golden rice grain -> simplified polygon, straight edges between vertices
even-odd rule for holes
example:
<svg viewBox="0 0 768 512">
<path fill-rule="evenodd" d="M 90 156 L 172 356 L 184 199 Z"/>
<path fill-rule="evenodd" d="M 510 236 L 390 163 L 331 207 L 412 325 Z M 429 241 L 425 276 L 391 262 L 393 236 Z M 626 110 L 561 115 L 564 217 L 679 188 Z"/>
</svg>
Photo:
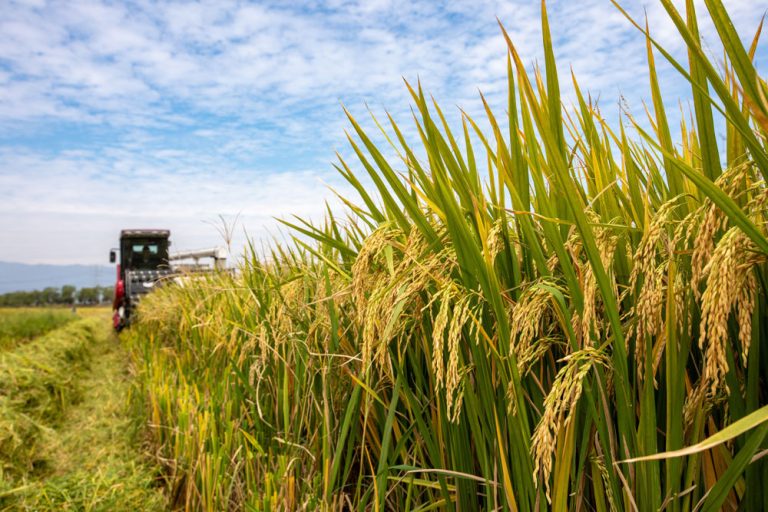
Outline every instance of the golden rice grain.
<svg viewBox="0 0 768 512">
<path fill-rule="evenodd" d="M 699 345 L 705 352 L 705 362 L 701 385 L 708 390 L 708 396 L 715 397 L 720 389 L 728 391 L 725 379 L 728 368 L 726 353 L 726 345 L 728 341 L 728 319 L 733 309 L 737 308 L 745 313 L 738 313 L 739 327 L 739 339 L 742 346 L 742 358 L 746 360 L 751 334 L 751 316 L 754 305 L 756 283 L 754 282 L 753 267 L 764 259 L 755 249 L 753 244 L 740 229 L 734 227 L 727 231 L 718 244 L 704 270 L 707 277 L 706 287 L 701 300 L 701 316 Z"/>
<path fill-rule="evenodd" d="M 542 480 L 545 484 L 547 500 L 550 500 L 549 478 L 552 467 L 552 458 L 556 448 L 556 436 L 560 430 L 566 428 L 572 419 L 572 413 L 578 402 L 582 392 L 583 381 L 594 366 L 601 365 L 610 369 L 610 362 L 607 356 L 596 348 L 586 347 L 561 359 L 565 364 L 559 371 L 544 401 L 544 411 L 532 437 L 531 446 L 531 455 L 534 462 L 533 480 L 537 488 Z"/>
</svg>

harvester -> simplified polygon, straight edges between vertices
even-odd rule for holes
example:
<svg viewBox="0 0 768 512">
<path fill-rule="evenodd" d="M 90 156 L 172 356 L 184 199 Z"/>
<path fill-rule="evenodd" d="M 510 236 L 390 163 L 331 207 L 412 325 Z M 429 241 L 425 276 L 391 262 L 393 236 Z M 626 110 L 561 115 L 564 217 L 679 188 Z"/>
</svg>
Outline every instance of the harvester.
<svg viewBox="0 0 768 512">
<path fill-rule="evenodd" d="M 117 273 L 113 304 L 113 326 L 117 331 L 129 325 L 136 307 L 142 297 L 164 282 L 177 277 L 183 272 L 225 268 L 227 250 L 221 247 L 196 251 L 169 253 L 170 243 L 170 231 L 159 229 L 123 229 L 120 234 L 120 248 L 110 250 L 110 262 L 115 263 L 119 251 L 119 262 L 116 267 Z M 204 258 L 213 258 L 213 267 L 201 266 L 200 261 Z M 182 261 L 194 260 L 192 264 L 182 264 Z"/>
</svg>

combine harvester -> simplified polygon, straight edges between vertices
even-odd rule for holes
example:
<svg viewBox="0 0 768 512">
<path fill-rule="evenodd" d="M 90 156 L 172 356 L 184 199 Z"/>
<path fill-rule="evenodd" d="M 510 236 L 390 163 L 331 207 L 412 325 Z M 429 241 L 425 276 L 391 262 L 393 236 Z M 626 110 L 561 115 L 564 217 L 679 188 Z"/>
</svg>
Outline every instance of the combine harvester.
<svg viewBox="0 0 768 512">
<path fill-rule="evenodd" d="M 227 250 L 221 246 L 204 250 L 169 253 L 170 241 L 170 231 L 154 229 L 125 229 L 120 232 L 120 248 L 110 250 L 110 262 L 115 263 L 117 259 L 116 250 L 120 255 L 120 260 L 117 266 L 117 278 L 113 306 L 113 327 L 118 331 L 129 325 L 132 314 L 142 296 L 150 292 L 156 286 L 167 280 L 177 278 L 181 273 L 196 272 L 205 272 L 226 269 Z M 213 259 L 213 265 L 200 264 L 200 260 Z"/>
</svg>

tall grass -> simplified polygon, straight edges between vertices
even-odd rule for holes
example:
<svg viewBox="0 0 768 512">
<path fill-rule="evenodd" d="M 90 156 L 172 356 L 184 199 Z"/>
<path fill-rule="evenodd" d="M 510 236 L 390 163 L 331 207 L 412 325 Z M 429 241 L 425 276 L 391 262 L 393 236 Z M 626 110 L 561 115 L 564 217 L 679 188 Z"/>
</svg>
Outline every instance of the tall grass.
<svg viewBox="0 0 768 512">
<path fill-rule="evenodd" d="M 141 304 L 139 324 L 130 337 L 151 442 L 166 472 L 172 504 L 208 510 L 343 509 L 372 510 L 768 510 L 764 484 L 768 480 L 766 371 L 768 367 L 765 210 L 768 199 L 768 88 L 752 64 L 756 43 L 744 48 L 719 0 L 704 2 L 725 50 L 726 62 L 712 62 L 702 48 L 692 0 L 679 12 L 670 0 L 661 0 L 688 47 L 688 63 L 677 62 L 636 22 L 646 42 L 651 96 L 650 131 L 626 113 L 618 125 L 605 121 L 574 79 L 576 108 L 563 109 L 546 9 L 541 9 L 545 71 L 529 73 L 508 34 L 508 107 L 501 117 L 486 104 L 487 131 L 465 114 L 459 133 L 418 85 L 409 85 L 420 145 L 412 145 L 392 118 L 378 124 L 392 147 L 382 150 L 350 114 L 350 143 L 358 162 L 339 161 L 338 168 L 360 197 L 344 199 L 352 215 L 315 225 L 299 220 L 286 223 L 298 233 L 294 243 L 275 247 L 265 260 L 252 251 L 239 273 L 198 279 L 159 291 Z M 674 142 L 654 61 L 662 56 L 691 84 L 693 111 Z M 724 146 L 714 129 L 722 121 L 726 129 Z"/>
</svg>

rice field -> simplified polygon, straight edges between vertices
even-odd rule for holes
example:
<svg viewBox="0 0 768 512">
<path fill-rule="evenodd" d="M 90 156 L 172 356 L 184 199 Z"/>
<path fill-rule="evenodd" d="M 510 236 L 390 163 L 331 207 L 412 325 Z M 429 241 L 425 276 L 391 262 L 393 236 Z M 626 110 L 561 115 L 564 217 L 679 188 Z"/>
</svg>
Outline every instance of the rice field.
<svg viewBox="0 0 768 512">
<path fill-rule="evenodd" d="M 16 308 L 0 308 L 0 351 L 12 348 L 18 344 L 23 343 L 66 324 L 77 317 L 68 309 Z"/>
<path fill-rule="evenodd" d="M 263 255 L 252 248 L 238 273 L 211 275 L 159 290 L 140 304 L 140 322 L 126 335 L 136 373 L 133 398 L 164 479 L 169 507 L 196 510 L 637 510 L 768 510 L 768 404 L 767 254 L 768 87 L 752 63 L 761 29 L 743 45 L 720 0 L 706 0 L 705 12 L 661 0 L 688 49 L 687 61 L 675 62 L 642 23 L 632 21 L 647 43 L 648 119 L 605 119 L 576 78 L 558 76 L 546 10 L 542 14 L 544 69 L 531 71 L 507 34 L 508 104 L 501 112 L 487 107 L 484 120 L 461 114 L 459 123 L 415 83 L 410 85 L 417 141 L 390 117 L 375 121 L 381 133 L 370 133 L 349 113 L 349 143 L 356 161 L 340 159 L 336 167 L 358 194 L 344 199 L 348 215 L 330 214 L 320 225 L 296 219 L 285 223 L 297 237 Z M 690 83 L 692 102 L 679 127 L 670 125 L 671 112 L 656 72 L 657 59 L 668 59 Z M 715 24 L 726 62 L 712 60 L 700 43 L 698 25 L 705 15 Z M 577 103 L 562 106 L 563 80 L 571 80 Z"/>
</svg>

